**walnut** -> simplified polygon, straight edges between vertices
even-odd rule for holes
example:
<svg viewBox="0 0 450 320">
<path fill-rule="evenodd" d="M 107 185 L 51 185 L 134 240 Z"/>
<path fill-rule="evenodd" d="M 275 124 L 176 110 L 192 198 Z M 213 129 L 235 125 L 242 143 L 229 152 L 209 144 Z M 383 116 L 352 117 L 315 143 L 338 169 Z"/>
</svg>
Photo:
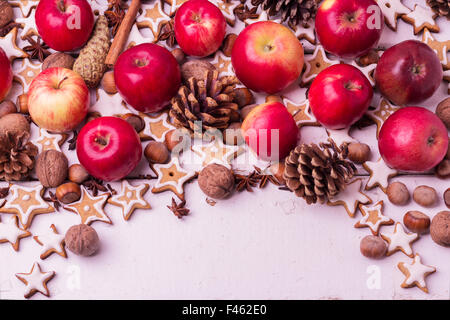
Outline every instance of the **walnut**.
<svg viewBox="0 0 450 320">
<path fill-rule="evenodd" d="M 60 67 L 70 69 L 72 69 L 74 64 L 75 60 L 73 57 L 68 54 L 60 52 L 56 52 L 47 57 L 44 61 L 42 65 L 42 70 L 47 70 L 45 69 L 56 67 Z"/>
<path fill-rule="evenodd" d="M 3 27 L 9 23 L 14 18 L 14 14 L 12 6 L 5 0 L 1 0 L 0 3 L 0 28 Z"/>
<path fill-rule="evenodd" d="M 25 132 L 30 133 L 30 125 L 26 117 L 23 115 L 19 113 L 9 113 L 11 114 L 7 114 L 0 118 L 0 134 L 4 133 L 7 131 L 15 135 L 23 134 L 21 133 Z"/>
<path fill-rule="evenodd" d="M 36 173 L 39 180 L 44 187 L 56 187 L 62 184 L 66 178 L 68 173 L 68 161 L 65 155 L 61 152 L 54 150 L 47 150 L 40 154 L 37 160 L 36 165 Z"/>
<path fill-rule="evenodd" d="M 438 104 L 438 105 L 435 112 L 437 116 L 441 119 L 448 129 L 450 129 L 450 98 L 447 98 Z"/>
<path fill-rule="evenodd" d="M 93 228 L 89 226 L 84 224 L 75 225 L 68 229 L 65 236 L 65 242 L 66 246 L 69 250 L 77 255 L 86 256 L 90 256 L 97 252 L 99 248 L 100 244 L 99 239 L 97 232 Z"/>
<path fill-rule="evenodd" d="M 202 169 L 198 177 L 198 183 L 200 188 L 208 197 L 216 199 L 223 199 L 229 196 L 232 192 L 234 188 L 234 176 L 231 170 L 222 165 L 216 164 L 211 164 Z"/>
<path fill-rule="evenodd" d="M 198 60 L 192 60 L 185 63 L 181 66 L 181 70 L 182 78 L 186 83 L 191 77 L 193 77 L 198 81 L 204 80 L 206 72 L 209 71 L 215 71 L 216 67 L 210 63 L 206 61 Z"/>
<path fill-rule="evenodd" d="M 442 246 L 450 247 L 450 211 L 442 211 L 435 215 L 431 222 L 430 231 L 431 236 L 434 242 Z"/>
</svg>

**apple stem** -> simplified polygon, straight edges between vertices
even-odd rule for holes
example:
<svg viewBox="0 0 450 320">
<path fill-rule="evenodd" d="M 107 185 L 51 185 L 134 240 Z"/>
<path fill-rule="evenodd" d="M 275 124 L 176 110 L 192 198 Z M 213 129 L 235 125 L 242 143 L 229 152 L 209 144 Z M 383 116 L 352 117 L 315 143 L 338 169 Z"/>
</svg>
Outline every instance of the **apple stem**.
<svg viewBox="0 0 450 320">
<path fill-rule="evenodd" d="M 95 142 L 103 146 L 106 146 L 107 145 L 107 141 L 104 138 L 100 137 L 96 137 L 95 140 Z"/>
<path fill-rule="evenodd" d="M 60 89 L 63 82 L 69 78 L 67 76 L 63 78 L 58 84 L 56 88 L 56 89 Z"/>
<path fill-rule="evenodd" d="M 58 3 L 58 8 L 61 12 L 65 12 L 66 9 L 65 4 L 65 0 L 60 0 Z"/>
</svg>

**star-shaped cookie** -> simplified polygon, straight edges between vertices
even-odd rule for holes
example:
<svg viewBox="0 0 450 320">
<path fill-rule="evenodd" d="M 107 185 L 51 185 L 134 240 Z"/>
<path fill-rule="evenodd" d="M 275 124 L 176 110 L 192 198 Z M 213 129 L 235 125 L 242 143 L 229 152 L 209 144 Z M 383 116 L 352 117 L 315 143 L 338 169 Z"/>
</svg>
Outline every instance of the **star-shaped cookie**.
<svg viewBox="0 0 450 320">
<path fill-rule="evenodd" d="M 328 200 L 328 205 L 332 206 L 336 206 L 340 205 L 344 207 L 350 217 L 354 217 L 359 204 L 367 204 L 372 203 L 372 199 L 362 192 L 361 188 L 363 180 L 358 178 L 347 184 L 345 189 L 339 193 L 332 199 Z"/>
<path fill-rule="evenodd" d="M 36 10 L 32 10 L 30 15 L 28 17 L 18 18 L 15 19 L 15 22 L 21 24 L 22 31 L 21 31 L 19 36 L 23 41 L 27 35 L 37 36 L 38 35 L 36 23 L 35 14 Z"/>
<path fill-rule="evenodd" d="M 385 22 L 387 26 L 391 29 L 395 31 L 397 30 L 397 20 L 402 16 L 411 12 L 411 10 L 402 3 L 402 0 L 376 0 L 384 16 Z"/>
<path fill-rule="evenodd" d="M 424 7 L 420 5 L 415 4 L 413 11 L 401 17 L 406 22 L 412 24 L 414 28 L 414 35 L 418 34 L 425 28 L 433 32 L 439 32 L 440 28 L 439 27 L 434 20 L 437 15 L 430 7 Z"/>
<path fill-rule="evenodd" d="M 163 24 L 165 22 L 171 19 L 170 16 L 163 11 L 163 5 L 162 1 L 154 1 L 147 3 L 142 3 L 141 6 L 142 12 L 136 19 L 136 23 L 139 28 L 149 28 L 152 32 L 155 38 L 158 35 Z"/>
<path fill-rule="evenodd" d="M 317 45 L 312 56 L 308 55 L 305 55 L 305 69 L 302 76 L 301 81 L 302 86 L 305 86 L 312 82 L 315 77 L 322 71 L 332 65 L 340 63 L 340 60 L 332 60 L 328 58 L 325 52 L 323 47 L 321 45 Z"/>
<path fill-rule="evenodd" d="M 123 180 L 121 192 L 111 196 L 112 197 L 108 199 L 108 203 L 122 208 L 123 216 L 126 221 L 128 221 L 135 209 L 149 209 L 152 207 L 150 205 L 144 198 L 145 193 L 149 190 L 149 185 L 144 183 L 136 187 L 132 186 L 127 180 Z"/>
<path fill-rule="evenodd" d="M 42 250 L 40 255 L 40 259 L 44 260 L 52 254 L 55 253 L 67 259 L 67 255 L 65 249 L 65 235 L 60 234 L 58 233 L 54 224 L 52 224 L 47 232 L 35 235 L 33 238 L 38 244 L 42 246 Z"/>
<path fill-rule="evenodd" d="M 24 58 L 28 57 L 28 54 L 17 46 L 17 35 L 18 31 L 17 27 L 14 27 L 8 34 L 3 37 L 0 37 L 0 47 L 4 50 L 6 54 L 9 58 L 11 62 L 16 59 L 19 58 Z"/>
<path fill-rule="evenodd" d="M 439 41 L 434 38 L 431 33 L 426 27 L 423 32 L 422 41 L 425 43 L 433 49 L 437 55 L 442 64 L 445 70 L 446 69 L 450 69 L 450 62 L 448 58 L 448 53 L 450 50 L 450 40 Z"/>
<path fill-rule="evenodd" d="M 223 54 L 223 52 L 219 50 L 215 54 L 213 58 L 210 62 L 213 66 L 214 65 L 219 72 L 220 76 L 234 76 L 231 59 Z"/>
<path fill-rule="evenodd" d="M 367 116 L 373 120 L 376 124 L 377 128 L 377 139 L 380 131 L 382 126 L 389 116 L 401 108 L 397 106 L 393 105 L 386 100 L 387 99 L 382 98 L 379 103 L 378 107 L 374 110 L 370 110 L 367 112 Z"/>
<path fill-rule="evenodd" d="M 13 215 L 2 219 L 0 223 L 0 243 L 4 243 L 9 242 L 14 250 L 17 251 L 19 250 L 20 242 L 21 239 L 31 236 L 30 232 L 20 228 L 19 225 L 18 219 L 16 215 Z"/>
<path fill-rule="evenodd" d="M 419 237 L 417 233 L 406 233 L 401 223 L 397 222 L 394 228 L 394 232 L 389 234 L 381 233 L 381 237 L 388 242 L 388 249 L 386 255 L 389 256 L 398 251 L 402 252 L 409 257 L 413 258 L 413 251 L 411 245 L 414 241 L 416 241 Z"/>
<path fill-rule="evenodd" d="M 291 114 L 296 122 L 297 126 L 301 127 L 306 126 L 320 126 L 320 124 L 312 113 L 309 103 L 309 99 L 299 103 L 298 104 L 288 99 L 284 98 L 283 103 Z"/>
<path fill-rule="evenodd" d="M 82 193 L 79 201 L 67 205 L 64 208 L 75 213 L 79 215 L 81 219 L 81 223 L 89 225 L 96 221 L 106 222 L 104 223 L 113 224 L 109 218 L 104 211 L 104 207 L 107 201 L 111 194 L 106 194 L 95 196 L 91 196 L 87 190 L 82 185 L 81 189 Z"/>
<path fill-rule="evenodd" d="M 386 193 L 387 188 L 389 183 L 389 179 L 397 175 L 398 173 L 397 171 L 388 167 L 382 158 L 375 162 L 371 161 L 367 161 L 363 164 L 363 168 L 371 175 L 366 185 L 365 189 L 368 190 L 372 189 L 378 186 Z"/>
<path fill-rule="evenodd" d="M 378 235 L 380 227 L 383 225 L 390 225 L 394 224 L 394 220 L 391 219 L 383 215 L 382 210 L 383 212 L 383 202 L 382 200 L 371 206 L 360 204 L 359 207 L 361 212 L 363 216 L 362 219 L 355 224 L 355 228 L 360 228 L 369 227 L 373 235 Z"/>
<path fill-rule="evenodd" d="M 348 128 L 336 130 L 332 129 L 326 129 L 327 134 L 329 138 L 333 140 L 335 142 L 336 146 L 340 148 L 344 143 L 347 143 L 358 142 L 358 141 L 349 135 L 350 128 L 348 126 Z"/>
<path fill-rule="evenodd" d="M 26 286 L 24 297 L 28 299 L 36 293 L 38 292 L 48 297 L 51 296 L 48 289 L 47 284 L 55 275 L 55 271 L 46 272 L 42 272 L 39 265 L 36 261 L 32 267 L 31 271 L 28 273 L 17 273 L 16 276 L 19 280 L 23 282 Z"/>
<path fill-rule="evenodd" d="M 25 93 L 27 93 L 31 84 L 31 83 L 36 76 L 41 72 L 41 63 L 34 63 L 30 60 L 27 58 L 22 60 L 20 65 L 18 68 L 14 68 L 14 80 L 22 85 Z"/>
<path fill-rule="evenodd" d="M 131 29 L 128 39 L 125 46 L 124 47 L 128 49 L 134 46 L 144 43 L 151 43 L 155 41 L 155 37 L 152 32 L 151 37 L 145 37 L 139 30 L 136 24 L 134 24 Z"/>
<path fill-rule="evenodd" d="M 410 264 L 403 262 L 398 263 L 398 267 L 401 272 L 405 275 L 405 279 L 401 285 L 402 288 L 410 288 L 416 286 L 423 291 L 427 293 L 429 292 L 426 283 L 425 278 L 432 273 L 436 272 L 436 268 L 434 267 L 422 264 L 420 256 L 416 254 L 412 263 Z"/>
<path fill-rule="evenodd" d="M 46 130 L 40 127 L 39 132 L 39 137 L 34 141 L 38 147 L 40 154 L 44 151 L 50 150 L 54 150 L 61 151 L 60 147 L 64 142 L 67 137 L 67 135 L 63 136 L 62 134 L 52 134 L 50 133 Z"/>
<path fill-rule="evenodd" d="M 33 9 L 36 8 L 40 0 L 9 0 L 9 3 L 14 7 L 19 7 L 23 17 L 28 17 Z"/>
<path fill-rule="evenodd" d="M 176 129 L 173 125 L 169 123 L 168 118 L 168 112 L 162 112 L 162 113 L 150 116 L 143 113 L 139 113 L 139 116 L 143 119 L 145 123 L 145 128 L 139 133 L 141 140 L 146 140 L 153 139 L 159 142 L 164 142 L 166 133 L 171 130 Z"/>
<path fill-rule="evenodd" d="M 193 152 L 194 152 L 201 157 L 202 165 L 204 167 L 210 164 L 214 163 L 222 165 L 231 168 L 231 161 L 243 152 L 245 150 L 241 147 L 237 146 L 232 146 L 224 144 L 221 139 L 216 138 L 207 144 L 199 143 L 194 144 L 191 148 Z"/>
</svg>

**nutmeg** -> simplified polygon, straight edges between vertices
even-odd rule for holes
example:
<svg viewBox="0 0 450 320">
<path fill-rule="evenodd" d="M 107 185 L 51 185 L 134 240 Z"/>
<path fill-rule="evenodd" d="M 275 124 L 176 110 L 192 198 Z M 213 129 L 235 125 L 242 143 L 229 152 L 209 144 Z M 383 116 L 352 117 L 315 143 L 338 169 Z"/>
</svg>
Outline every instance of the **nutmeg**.
<svg viewBox="0 0 450 320">
<path fill-rule="evenodd" d="M 369 160 L 371 151 L 369 146 L 367 144 L 361 143 L 353 142 L 348 145 L 348 158 L 353 162 L 359 164 L 361 164 Z"/>
<path fill-rule="evenodd" d="M 55 194 L 57 199 L 61 202 L 65 204 L 69 204 L 79 200 L 81 196 L 81 191 L 80 187 L 77 183 L 69 182 L 67 183 L 62 184 L 56 188 Z"/>
<path fill-rule="evenodd" d="M 216 164 L 210 164 L 201 170 L 198 177 L 198 183 L 200 188 L 208 197 L 216 199 L 223 199 L 229 196 L 232 192 L 234 188 L 235 183 L 234 176 L 231 170 L 222 165 Z"/>
<path fill-rule="evenodd" d="M 379 259 L 386 255 L 385 254 L 387 250 L 387 245 L 385 241 L 380 237 L 379 236 L 367 235 L 361 240 L 360 245 L 360 252 L 366 257 L 373 259 Z"/>
<path fill-rule="evenodd" d="M 98 235 L 95 229 L 85 224 L 81 224 L 79 225 L 75 225 L 69 228 L 65 236 L 65 243 L 67 248 L 72 252 L 77 255 L 86 256 L 90 256 L 97 252 L 100 246 L 100 243 Z"/>
<path fill-rule="evenodd" d="M 46 150 L 40 154 L 36 162 L 36 173 L 39 180 L 44 187 L 56 187 L 63 183 L 67 176 L 68 172 L 68 161 L 65 155 L 61 152 L 54 150 Z"/>
<path fill-rule="evenodd" d="M 283 175 L 284 173 L 285 167 L 285 163 L 284 161 L 280 161 L 282 162 L 275 163 L 270 166 L 269 169 L 272 174 L 282 186 L 286 184 L 286 181 Z"/>
<path fill-rule="evenodd" d="M 174 56 L 178 63 L 178 64 L 182 65 L 184 62 L 186 57 L 183 51 L 179 48 L 175 48 L 175 49 L 171 51 L 172 55 Z"/>
<path fill-rule="evenodd" d="M 60 67 L 68 69 L 72 69 L 74 64 L 75 60 L 73 57 L 68 54 L 60 52 L 55 52 L 47 57 L 44 61 L 42 65 L 42 70 L 47 70 L 45 69 L 56 67 Z"/>
<path fill-rule="evenodd" d="M 4 27 L 6 25 L 12 20 L 13 20 L 14 16 L 13 8 L 12 7 L 7 0 L 1 0 L 0 3 L 0 28 Z"/>
<path fill-rule="evenodd" d="M 445 179 L 450 176 L 450 160 L 448 159 L 444 159 L 436 166 L 435 171 L 436 175 L 440 178 Z"/>
<path fill-rule="evenodd" d="M 237 35 L 233 33 L 230 33 L 226 35 L 224 41 L 223 41 L 221 49 L 225 56 L 230 57 L 231 57 L 232 49 L 237 38 Z"/>
<path fill-rule="evenodd" d="M 83 183 L 85 181 L 89 178 L 89 174 L 83 166 L 79 164 L 74 164 L 69 167 L 68 172 L 68 179 L 73 182 L 79 184 Z"/>
<path fill-rule="evenodd" d="M 10 100 L 6 100 L 1 103 L 0 104 L 0 118 L 8 114 L 15 113 L 17 112 L 17 108 L 15 104 L 11 101 Z"/>
<path fill-rule="evenodd" d="M 113 71 L 107 71 L 103 76 L 101 80 L 101 85 L 105 92 L 106 92 L 109 94 L 114 94 L 118 92 L 117 88 L 115 84 L 114 73 Z"/>
<path fill-rule="evenodd" d="M 446 99 L 439 103 L 437 107 L 435 112 L 437 116 L 441 119 L 448 129 L 450 129 L 450 98 L 446 98 Z"/>
<path fill-rule="evenodd" d="M 127 122 L 134 128 L 137 133 L 141 132 L 145 127 L 145 123 L 144 121 L 139 115 L 131 113 L 127 113 L 127 114 L 120 115 L 121 118 Z"/>
<path fill-rule="evenodd" d="M 230 145 L 240 145 L 244 143 L 244 139 L 242 135 L 241 128 L 241 123 L 239 122 L 234 122 L 229 125 L 227 129 L 224 130 L 223 135 L 223 140 L 225 144 Z"/>
<path fill-rule="evenodd" d="M 415 202 L 424 207 L 430 207 L 434 206 L 437 202 L 438 198 L 436 190 L 434 188 L 427 186 L 423 185 L 416 187 L 416 188 L 413 193 L 413 198 Z"/>
<path fill-rule="evenodd" d="M 450 209 L 450 188 L 448 188 L 444 193 L 443 195 L 444 201 L 448 209 L 449 207 Z"/>
<path fill-rule="evenodd" d="M 18 96 L 16 102 L 18 109 L 19 112 L 23 114 L 27 114 L 29 113 L 28 106 L 28 95 L 25 93 Z"/>
<path fill-rule="evenodd" d="M 8 131 L 13 134 L 19 134 L 25 132 L 31 133 L 30 132 L 30 125 L 28 121 L 25 116 L 19 113 L 10 113 L 0 118 L 0 134 L 2 134 Z"/>
<path fill-rule="evenodd" d="M 182 79 L 186 82 L 192 77 L 199 81 L 204 79 L 207 71 L 215 71 L 216 67 L 210 63 L 206 61 L 200 60 L 190 60 L 192 61 L 185 62 L 181 67 L 181 71 Z"/>
<path fill-rule="evenodd" d="M 410 194 L 408 189 L 404 183 L 396 181 L 389 184 L 386 191 L 388 198 L 390 202 L 396 205 L 404 205 L 408 203 L 410 199 Z"/>
<path fill-rule="evenodd" d="M 430 231 L 431 237 L 433 241 L 442 246 L 446 247 L 450 247 L 450 211 L 442 211 L 434 216 L 431 222 Z"/>
<path fill-rule="evenodd" d="M 162 164 L 168 162 L 170 158 L 170 154 L 168 149 L 165 144 L 160 142 L 154 141 L 150 141 L 147 145 L 144 150 L 144 154 L 147 160 L 151 163 L 158 163 Z"/>
<path fill-rule="evenodd" d="M 419 211 L 409 211 L 404 215 L 403 219 L 404 225 L 411 231 L 415 233 L 419 233 L 420 234 L 425 233 L 429 230 L 430 224 L 430 218 L 425 214 Z"/>
</svg>

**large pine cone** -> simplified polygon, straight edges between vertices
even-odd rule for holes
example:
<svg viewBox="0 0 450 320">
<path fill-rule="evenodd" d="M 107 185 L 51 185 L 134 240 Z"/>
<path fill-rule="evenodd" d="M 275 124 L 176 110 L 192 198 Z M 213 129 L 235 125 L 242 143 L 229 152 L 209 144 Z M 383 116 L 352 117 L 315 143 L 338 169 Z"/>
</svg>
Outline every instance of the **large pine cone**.
<svg viewBox="0 0 450 320">
<path fill-rule="evenodd" d="M 441 16 L 446 16 L 448 20 L 449 18 L 450 20 L 450 0 L 427 0 L 427 4 L 432 8 L 435 13 Z"/>
<path fill-rule="evenodd" d="M 176 97 L 171 100 L 171 108 L 169 114 L 175 126 L 179 128 L 187 128 L 191 134 L 199 132 L 202 133 L 208 130 L 220 129 L 222 130 L 227 128 L 231 122 L 239 121 L 240 117 L 239 111 L 239 107 L 236 94 L 238 89 L 235 88 L 239 82 L 237 78 L 233 76 L 229 76 L 219 77 L 219 71 L 207 71 L 204 80 L 197 80 L 192 76 L 185 85 L 181 86 Z"/>
<path fill-rule="evenodd" d="M 30 136 L 28 132 L 24 132 L 20 134 L 15 135 L 8 131 L 0 135 L 0 180 L 13 181 L 19 181 L 28 177 L 35 165 L 35 159 L 38 153 L 38 148 L 32 143 L 28 141 Z"/>
<path fill-rule="evenodd" d="M 315 144 L 303 144 L 295 148 L 285 160 L 285 170 L 283 175 L 286 180 L 286 186 L 298 196 L 304 198 L 308 204 L 319 202 L 324 203 L 345 189 L 346 185 L 356 172 L 356 168 L 353 163 L 345 159 L 346 155 L 346 148 L 338 149 L 334 142 L 329 143 L 321 143 L 319 146 Z"/>
<path fill-rule="evenodd" d="M 295 26 L 301 23 L 305 25 L 309 20 L 314 18 L 316 14 L 318 8 L 318 4 L 319 0 L 253 0 L 251 2 L 252 5 L 257 7 L 259 6 L 266 11 L 269 16 L 275 16 L 280 13 L 282 21 L 288 21 L 288 25 Z"/>
</svg>

